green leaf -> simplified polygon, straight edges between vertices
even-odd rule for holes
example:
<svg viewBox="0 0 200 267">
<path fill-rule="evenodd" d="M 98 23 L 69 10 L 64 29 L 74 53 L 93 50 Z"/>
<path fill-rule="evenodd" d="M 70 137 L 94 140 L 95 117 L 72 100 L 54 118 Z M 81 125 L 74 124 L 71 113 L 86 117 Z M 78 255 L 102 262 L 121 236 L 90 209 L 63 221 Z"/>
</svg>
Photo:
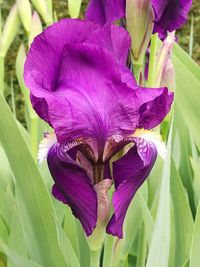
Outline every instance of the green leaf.
<svg viewBox="0 0 200 267">
<path fill-rule="evenodd" d="M 192 245 L 191 256 L 190 263 L 190 267 L 199 267 L 199 260 L 200 242 L 200 201 L 199 203 L 196 216 L 194 229 L 193 236 Z"/>
<path fill-rule="evenodd" d="M 55 214 L 50 197 L 46 189 L 42 179 L 33 159 L 19 130 L 11 112 L 7 104 L 0 94 L 0 140 L 3 146 L 14 175 L 16 180 L 16 184 L 17 202 L 20 208 L 19 210 L 25 235 L 26 242 L 30 257 L 34 261 L 44 266 L 53 267 L 57 266 L 62 267 L 66 266 L 63 255 L 60 248 L 55 221 Z"/>
<path fill-rule="evenodd" d="M 9 235 L 9 233 L 4 221 L 0 215 L 0 236 L 3 240 L 3 241 L 7 243 Z"/>
<path fill-rule="evenodd" d="M 137 262 L 136 267 L 143 267 L 145 266 L 146 258 L 147 248 L 147 244 L 145 234 L 145 230 L 144 225 L 142 225 L 140 230 L 138 246 L 137 258 Z"/>
<path fill-rule="evenodd" d="M 140 192 L 138 192 L 140 205 L 143 218 L 144 224 L 145 233 L 147 241 L 148 241 L 148 245 L 150 246 L 153 230 L 154 225 L 154 221 L 150 211 L 142 195 Z"/>
<path fill-rule="evenodd" d="M 199 69 L 200 69 L 198 64 L 189 56 L 187 52 L 186 52 L 177 44 L 175 44 L 174 47 L 173 52 L 176 57 L 184 64 L 186 65 L 189 70 L 196 78 L 196 79 L 200 80 L 200 73 Z"/>
<path fill-rule="evenodd" d="M 79 248 L 77 232 L 76 224 L 75 220 L 76 220 L 73 214 L 72 213 L 71 209 L 68 207 L 66 207 L 65 210 L 65 216 L 63 226 L 65 232 L 70 241 L 73 248 L 76 254 L 78 259 L 80 259 L 80 255 Z"/>
<path fill-rule="evenodd" d="M 167 151 L 167 156 L 165 161 L 160 189 L 159 201 L 158 206 L 156 218 L 153 233 L 151 243 L 149 250 L 146 267 L 168 267 L 169 256 L 170 242 L 170 180 L 171 158 L 171 145 L 172 127 L 171 129 L 168 140 Z"/>
<path fill-rule="evenodd" d="M 125 259 L 126 258 L 131 247 L 135 239 L 142 221 L 142 216 L 140 204 L 140 199 L 139 192 L 141 191 L 138 191 L 134 197 L 134 198 L 129 207 L 126 216 L 124 226 L 124 237 L 122 241 L 123 245 L 123 249 L 120 252 L 122 253 L 121 258 L 121 259 Z"/>
<path fill-rule="evenodd" d="M 81 267 L 78 260 L 76 255 L 70 242 L 62 227 L 58 226 L 59 230 L 61 246 L 63 250 L 65 253 L 64 255 L 66 259 L 66 263 L 67 261 L 71 267 Z"/>
<path fill-rule="evenodd" d="M 182 114 L 177 106 L 175 106 L 174 111 L 174 119 L 175 117 L 174 124 L 174 131 L 176 135 L 177 133 L 177 138 L 179 139 L 180 145 L 179 150 L 180 148 L 180 161 L 178 166 L 176 166 L 176 167 L 179 172 L 182 179 L 183 185 L 186 187 L 188 194 L 189 201 L 193 216 L 196 212 L 195 201 L 194 203 L 193 184 L 193 175 L 191 166 L 190 162 L 190 158 L 192 155 L 191 138 L 189 130 L 187 125 Z M 173 158 L 176 159 L 177 154 L 177 150 L 174 156 L 173 154 Z M 176 150 L 174 149 L 173 153 Z M 176 149 L 178 149 L 177 146 Z M 175 139 L 174 142 L 175 144 Z"/>
<path fill-rule="evenodd" d="M 25 258 L 28 258 L 28 251 L 26 246 L 24 234 L 22 226 L 17 208 L 16 207 L 14 211 L 12 223 L 10 229 L 10 235 L 8 240 L 8 244 L 9 248 Z M 7 264 L 9 266 L 7 267 L 11 267 L 15 266 L 12 261 L 9 260 Z"/>
<path fill-rule="evenodd" d="M 10 185 L 13 181 L 13 176 L 12 172 L 10 168 L 10 166 L 5 153 L 0 143 L 0 157 L 1 161 L 0 170 L 0 187 L 1 189 L 5 189 L 8 185 L 9 183 Z"/>
<path fill-rule="evenodd" d="M 89 266 L 90 264 L 90 258 L 89 247 L 84 233 L 81 225 L 79 221 L 77 219 L 76 221 L 76 225 L 78 238 L 79 244 L 80 259 L 80 263 L 81 267 L 84 266 Z"/>
<path fill-rule="evenodd" d="M 103 267 L 108 267 L 113 266 L 113 263 L 114 249 L 117 238 L 111 235 L 106 234 L 104 246 L 103 263 Z"/>
<path fill-rule="evenodd" d="M 179 47 L 175 45 L 173 60 L 175 68 L 176 74 L 176 89 L 175 93 L 176 99 L 176 104 L 182 115 L 187 124 L 187 126 L 190 130 L 200 150 L 200 126 L 199 122 L 200 114 L 200 89 L 199 91 L 200 85 L 200 69 L 194 61 Z"/>
<path fill-rule="evenodd" d="M 81 6 L 82 0 L 68 0 L 69 13 L 72 18 L 78 18 L 80 12 L 80 8 Z"/>
<path fill-rule="evenodd" d="M 194 174 L 193 181 L 194 196 L 196 205 L 198 205 L 200 198 L 200 158 L 195 159 L 191 158 L 190 159 L 190 160 Z"/>
<path fill-rule="evenodd" d="M 10 186 L 9 184 L 6 188 L 7 189 L 4 189 L 0 187 L 0 214 L 6 223 L 7 226 L 10 227 L 12 219 L 13 213 L 13 208 L 15 200 Z"/>
<path fill-rule="evenodd" d="M 20 87 L 22 93 L 24 97 L 26 105 L 28 109 L 30 117 L 35 118 L 37 118 L 37 115 L 33 109 L 30 101 L 29 92 L 28 88 L 25 85 L 23 77 L 24 67 L 24 65 L 26 57 L 25 48 L 23 44 L 21 44 L 17 54 L 16 63 L 16 73 L 17 77 Z"/>
<path fill-rule="evenodd" d="M 191 244 L 192 239 L 193 227 L 194 224 L 190 208 L 188 201 L 188 199 L 186 196 L 185 190 L 181 181 L 181 179 L 177 171 L 173 160 L 172 159 L 171 166 L 171 178 L 170 182 L 171 184 L 171 193 L 173 204 L 174 219 L 174 223 L 175 231 L 174 230 L 175 238 L 175 245 L 174 250 L 173 248 L 175 254 L 173 266 L 180 267 L 181 267 L 188 258 L 190 254 Z"/>
<path fill-rule="evenodd" d="M 19 255 L 13 251 L 6 245 L 4 241 L 0 239 L 0 248 L 8 257 L 11 260 L 15 267 L 44 267 L 40 265 Z"/>
</svg>

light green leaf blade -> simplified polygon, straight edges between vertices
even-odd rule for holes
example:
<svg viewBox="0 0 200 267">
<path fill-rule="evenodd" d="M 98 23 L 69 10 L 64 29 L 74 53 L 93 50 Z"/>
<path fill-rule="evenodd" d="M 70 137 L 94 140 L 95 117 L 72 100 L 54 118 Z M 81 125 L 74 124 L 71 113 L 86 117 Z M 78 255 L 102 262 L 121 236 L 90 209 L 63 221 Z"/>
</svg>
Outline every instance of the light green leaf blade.
<svg viewBox="0 0 200 267">
<path fill-rule="evenodd" d="M 199 148 L 200 148 L 200 134 L 199 136 L 200 128 L 199 120 L 200 116 L 200 76 L 200 69 L 194 61 L 179 47 L 175 45 L 173 61 L 175 66 L 176 76 L 176 89 L 175 93 L 176 99 L 176 104 L 188 126 Z"/>
<path fill-rule="evenodd" d="M 68 0 L 69 13 L 72 19 L 73 18 L 78 18 L 80 11 L 82 0 Z"/>
<path fill-rule="evenodd" d="M 25 102 L 29 112 L 30 117 L 38 117 L 33 109 L 30 101 L 29 92 L 28 88 L 25 85 L 23 77 L 24 67 L 24 65 L 26 57 L 25 48 L 23 44 L 21 44 L 17 54 L 16 63 L 16 73 L 17 77 L 20 87 L 22 93 L 25 99 Z"/>
<path fill-rule="evenodd" d="M 50 197 L 45 187 L 39 172 L 20 132 L 9 108 L 1 94 L 0 97 L 0 139 L 5 151 L 16 180 L 17 201 L 20 208 L 19 212 L 23 222 L 23 226 L 27 245 L 31 259 L 36 262 L 45 266 L 52 267 L 56 266 L 65 267 L 65 263 L 63 255 L 61 252 L 58 238 L 56 225 L 54 219 L 55 215 Z"/>
<path fill-rule="evenodd" d="M 63 228 L 59 226 L 59 230 L 61 246 L 65 252 L 64 257 L 65 255 L 66 260 L 69 264 L 69 266 L 74 267 L 81 267 L 78 260 L 73 248 L 70 242 L 70 241 L 65 233 Z"/>
<path fill-rule="evenodd" d="M 200 201 L 199 203 L 195 220 L 194 230 L 193 234 L 192 247 L 191 252 L 190 267 L 199 267 L 199 262 L 200 244 Z"/>
<path fill-rule="evenodd" d="M 139 237 L 138 247 L 137 258 L 137 262 L 136 267 L 143 267 L 145 266 L 146 258 L 147 248 L 147 244 L 145 234 L 145 230 L 144 225 L 142 225 L 140 230 Z"/>
<path fill-rule="evenodd" d="M 181 179 L 177 171 L 173 160 L 172 159 L 171 168 L 171 193 L 173 204 L 174 217 L 175 237 L 175 243 L 174 254 L 175 252 L 174 262 L 173 266 L 180 267 L 183 265 L 188 258 L 190 254 L 191 243 L 192 239 L 193 227 L 194 224 L 190 208 L 187 197 L 186 196 L 185 190 L 181 181 Z"/>
<path fill-rule="evenodd" d="M 80 255 L 79 248 L 77 232 L 76 224 L 75 220 L 76 220 L 73 214 L 72 213 L 71 209 L 68 207 L 66 207 L 65 210 L 65 214 L 63 226 L 65 232 L 70 241 L 73 248 L 75 252 L 78 259 L 80 259 Z"/>
<path fill-rule="evenodd" d="M 172 127 L 171 129 L 168 141 L 167 150 L 167 156 L 165 160 L 163 171 L 162 179 L 160 189 L 159 201 L 156 218 L 152 237 L 151 244 L 149 250 L 146 267 L 168 267 L 169 256 L 170 242 L 170 179 L 171 157 L 171 145 Z"/>
<path fill-rule="evenodd" d="M 14 251 L 25 258 L 28 258 L 28 251 L 26 246 L 24 234 L 18 211 L 17 212 L 17 207 L 15 207 L 12 223 L 10 229 L 10 233 L 8 241 L 8 245 L 10 250 Z M 15 266 L 12 261 L 9 260 L 7 263 L 7 267 L 13 267 Z"/>
<path fill-rule="evenodd" d="M 198 205 L 200 198 L 200 158 L 195 159 L 191 158 L 190 159 L 190 160 L 194 174 L 193 181 L 194 195 L 196 206 Z"/>
<path fill-rule="evenodd" d="M 15 267 L 44 267 L 40 265 L 19 255 L 10 249 L 9 248 L 5 243 L 4 241 L 0 239 L 0 248 L 8 257 L 12 262 L 13 263 Z"/>
</svg>

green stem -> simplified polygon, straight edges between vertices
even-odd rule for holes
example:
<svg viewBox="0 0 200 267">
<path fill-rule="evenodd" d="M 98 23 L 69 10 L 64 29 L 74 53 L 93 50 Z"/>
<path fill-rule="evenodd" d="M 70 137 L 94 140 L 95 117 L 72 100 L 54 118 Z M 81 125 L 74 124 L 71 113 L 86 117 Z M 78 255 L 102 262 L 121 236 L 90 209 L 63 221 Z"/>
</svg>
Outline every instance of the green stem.
<svg viewBox="0 0 200 267">
<path fill-rule="evenodd" d="M 116 238 L 111 235 L 106 235 L 104 250 L 103 265 L 103 267 L 109 267 L 113 266 L 114 247 L 115 246 Z"/>
<path fill-rule="evenodd" d="M 4 89 L 4 69 L 5 57 L 4 56 L 0 56 L 0 91 L 3 95 Z"/>
<path fill-rule="evenodd" d="M 142 67 L 142 63 L 136 61 L 132 61 L 133 63 L 133 65 L 134 75 L 138 85 L 140 84 L 140 76 Z"/>
<path fill-rule="evenodd" d="M 36 117 L 32 117 L 31 120 L 31 137 L 32 153 L 33 157 L 36 161 L 37 156 L 38 144 L 38 118 Z"/>
<path fill-rule="evenodd" d="M 90 254 L 90 267 L 100 267 L 100 260 L 101 250 L 99 251 L 92 251 L 91 249 Z"/>
<path fill-rule="evenodd" d="M 157 56 L 158 39 L 158 38 L 157 34 L 153 34 L 151 38 L 150 54 L 149 65 L 148 81 L 147 85 L 150 87 L 152 87 L 154 86 L 155 78 L 155 71 Z"/>
</svg>

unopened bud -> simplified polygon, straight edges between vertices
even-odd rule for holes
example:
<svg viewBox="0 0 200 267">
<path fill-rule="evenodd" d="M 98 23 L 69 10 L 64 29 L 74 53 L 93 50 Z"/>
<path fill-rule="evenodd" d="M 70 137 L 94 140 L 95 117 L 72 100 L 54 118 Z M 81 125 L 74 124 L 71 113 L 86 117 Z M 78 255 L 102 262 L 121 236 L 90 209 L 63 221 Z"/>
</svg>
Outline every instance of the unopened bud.
<svg viewBox="0 0 200 267">
<path fill-rule="evenodd" d="M 49 12 L 52 13 L 53 9 L 53 5 L 52 1 L 54 0 L 46 0 L 46 1 L 48 8 Z"/>
<path fill-rule="evenodd" d="M 17 0 L 17 6 L 20 17 L 24 27 L 27 32 L 31 31 L 30 30 L 31 22 L 31 18 L 32 14 L 31 7 L 29 0 Z"/>
<path fill-rule="evenodd" d="M 47 25 L 49 25 L 53 23 L 53 20 L 52 13 L 49 9 L 46 1 L 44 0 L 32 0 L 33 5 L 34 5 L 38 12 L 42 17 Z"/>
<path fill-rule="evenodd" d="M 26 60 L 26 55 L 25 48 L 23 44 L 21 44 L 19 49 L 18 52 L 16 60 L 16 73 L 17 77 L 20 87 L 20 88 L 25 100 L 25 103 L 27 107 L 29 114 L 32 118 L 36 116 L 35 112 L 32 107 L 30 100 L 29 92 L 26 86 L 25 85 L 23 77 L 24 68 L 25 58 Z"/>
<path fill-rule="evenodd" d="M 150 39 L 153 29 L 153 12 L 151 2 L 150 0 L 126 0 L 126 13 L 127 29 L 129 32 L 132 40 L 132 44 L 131 48 L 133 57 L 136 62 L 139 58 L 143 59 L 143 57 L 149 43 Z"/>
<path fill-rule="evenodd" d="M 166 61 L 165 65 L 163 69 L 161 80 L 160 86 L 163 87 L 167 87 L 171 90 L 174 90 L 175 88 L 175 71 L 174 66 L 172 62 L 171 56 L 170 55 Z"/>
<path fill-rule="evenodd" d="M 158 55 L 158 58 L 155 73 L 155 86 L 160 86 L 163 70 L 168 60 L 169 56 L 170 54 L 171 56 L 172 49 L 175 42 L 175 32 L 170 32 L 167 37 L 164 41 L 162 46 Z"/>
<path fill-rule="evenodd" d="M 80 11 L 81 4 L 82 0 L 68 0 L 68 4 L 69 12 L 71 18 L 78 18 Z"/>
<path fill-rule="evenodd" d="M 32 18 L 31 23 L 30 31 L 28 40 L 29 46 L 30 46 L 33 40 L 36 36 L 42 32 L 42 26 L 39 15 L 38 15 L 36 11 L 34 11 L 33 14 Z"/>
<path fill-rule="evenodd" d="M 1 38 L 0 43 L 0 56 L 4 57 L 6 54 L 17 33 L 20 25 L 20 19 L 18 15 L 18 10 L 16 4 L 12 7 L 12 8 L 7 18 Z"/>
<path fill-rule="evenodd" d="M 109 199 L 108 192 L 112 184 L 112 180 L 110 179 L 105 179 L 95 185 L 94 188 L 97 194 L 98 205 L 98 209 L 97 224 L 95 229 L 92 235 L 87 238 L 89 246 L 92 251 L 96 251 L 100 250 L 105 238 L 105 231 L 110 215 L 110 203 Z"/>
</svg>

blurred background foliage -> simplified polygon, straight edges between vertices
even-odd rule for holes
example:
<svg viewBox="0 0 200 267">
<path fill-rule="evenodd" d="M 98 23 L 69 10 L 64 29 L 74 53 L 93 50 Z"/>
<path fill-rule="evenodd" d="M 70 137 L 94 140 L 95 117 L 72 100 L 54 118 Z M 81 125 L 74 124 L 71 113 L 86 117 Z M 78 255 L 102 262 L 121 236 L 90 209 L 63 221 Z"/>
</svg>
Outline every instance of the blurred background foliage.
<svg viewBox="0 0 200 267">
<path fill-rule="evenodd" d="M 5 61 L 5 80 L 8 85 L 13 82 L 14 93 L 16 106 L 16 115 L 18 119 L 21 123 L 25 124 L 24 111 L 24 100 L 19 87 L 17 79 L 15 74 L 15 65 L 16 55 L 18 50 L 21 43 L 27 44 L 27 35 L 26 35 L 22 25 L 21 26 L 19 32 L 11 46 L 7 54 Z M 189 48 L 191 40 L 193 44 L 192 54 L 192 58 L 200 65 L 200 0 L 193 0 L 193 6 L 190 12 L 189 19 L 186 25 L 182 29 L 178 31 L 178 40 L 179 44 L 183 47 L 185 51 L 189 52 Z M 69 17 L 68 8 L 68 0 L 53 0 L 53 6 L 56 13 L 58 19 L 65 17 Z M 12 6 L 15 2 L 15 0 L 0 0 L 1 5 L 2 19 L 4 21 L 8 14 Z M 84 17 L 84 12 L 88 4 L 88 0 L 84 0 L 82 4 L 80 17 Z M 11 104 L 11 96 L 10 91 L 5 91 L 5 97 L 9 104 Z M 191 29 L 193 23 L 192 40 L 191 37 Z"/>
</svg>

